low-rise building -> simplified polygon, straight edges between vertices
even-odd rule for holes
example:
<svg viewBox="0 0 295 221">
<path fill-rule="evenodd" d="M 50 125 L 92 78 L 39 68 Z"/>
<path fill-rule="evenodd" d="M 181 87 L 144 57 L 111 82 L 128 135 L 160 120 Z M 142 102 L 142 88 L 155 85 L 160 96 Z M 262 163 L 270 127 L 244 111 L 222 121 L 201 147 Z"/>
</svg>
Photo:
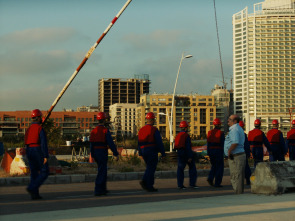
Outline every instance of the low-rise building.
<svg viewBox="0 0 295 221">
<path fill-rule="evenodd" d="M 61 127 L 62 131 L 62 135 L 74 135 L 78 133 L 82 135 L 89 135 L 92 129 L 96 126 L 97 122 L 96 117 L 97 113 L 93 112 L 62 112 L 56 111 L 58 112 L 52 112 L 49 119 L 53 119 L 54 123 L 56 127 Z M 12 135 L 25 134 L 26 129 L 30 126 L 31 122 L 31 111 L 0 111 L 0 137 L 8 135 Z M 45 115 L 47 111 L 42 111 L 43 115 Z"/>
</svg>

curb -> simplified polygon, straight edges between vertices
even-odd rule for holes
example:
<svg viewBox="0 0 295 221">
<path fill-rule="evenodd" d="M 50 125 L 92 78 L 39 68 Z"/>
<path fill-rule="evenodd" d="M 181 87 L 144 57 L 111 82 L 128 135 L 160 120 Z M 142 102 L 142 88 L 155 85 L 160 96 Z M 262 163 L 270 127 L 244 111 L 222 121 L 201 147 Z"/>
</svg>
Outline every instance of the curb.
<svg viewBox="0 0 295 221">
<path fill-rule="evenodd" d="M 50 175 L 44 183 L 45 184 L 60 184 L 79 183 L 94 182 L 96 178 L 96 174 L 73 174 L 71 175 Z M 140 180 L 145 172 L 127 172 L 123 173 L 117 172 L 109 172 L 107 178 L 108 181 L 119 181 Z M 10 177 L 0 178 L 0 187 L 7 186 L 21 186 L 28 185 L 30 180 L 29 176 L 24 177 Z M 177 175 L 177 171 L 155 171 L 155 179 L 162 179 L 175 178 L 176 180 Z M 198 177 L 205 177 L 209 175 L 209 170 L 208 169 L 204 170 L 197 170 Z M 229 176 L 229 168 L 224 168 L 224 176 Z M 187 169 L 184 172 L 185 177 L 190 177 Z"/>
</svg>

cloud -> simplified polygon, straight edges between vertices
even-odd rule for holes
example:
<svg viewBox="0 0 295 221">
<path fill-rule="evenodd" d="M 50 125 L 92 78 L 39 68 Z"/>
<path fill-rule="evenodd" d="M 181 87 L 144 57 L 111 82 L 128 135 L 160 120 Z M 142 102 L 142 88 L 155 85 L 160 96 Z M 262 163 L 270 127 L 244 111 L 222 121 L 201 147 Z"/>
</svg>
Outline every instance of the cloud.
<svg viewBox="0 0 295 221">
<path fill-rule="evenodd" d="M 174 45 L 174 47 L 177 42 L 181 42 L 182 32 L 181 30 L 156 30 L 148 34 L 137 34 L 133 33 L 125 36 L 124 35 L 123 40 L 131 46 L 131 48 L 137 50 L 154 51 L 155 49 L 160 50 L 166 49 Z M 190 44 L 190 42 L 187 43 Z"/>
<path fill-rule="evenodd" d="M 5 46 L 4 48 L 8 49 L 14 48 L 18 50 L 22 48 L 35 48 L 39 47 L 43 45 L 54 44 L 57 42 L 62 42 L 66 41 L 74 35 L 76 34 L 76 30 L 69 28 L 36 28 L 34 29 L 28 29 L 20 31 L 16 31 L 5 35 L 0 37 L 0 39 L 1 45 Z"/>
</svg>

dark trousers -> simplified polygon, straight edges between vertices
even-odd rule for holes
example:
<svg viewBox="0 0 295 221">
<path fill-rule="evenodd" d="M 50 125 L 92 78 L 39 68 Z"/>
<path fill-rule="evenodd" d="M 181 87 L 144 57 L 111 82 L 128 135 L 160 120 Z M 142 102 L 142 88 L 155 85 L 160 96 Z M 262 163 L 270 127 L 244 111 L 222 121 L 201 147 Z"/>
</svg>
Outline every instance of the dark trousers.
<svg viewBox="0 0 295 221">
<path fill-rule="evenodd" d="M 95 160 L 97 164 L 98 168 L 97 174 L 95 182 L 95 194 L 102 194 L 106 193 L 107 187 L 106 189 L 107 175 L 107 167 L 108 157 L 108 153 L 107 149 L 94 149 L 92 152 L 93 157 Z"/>
<path fill-rule="evenodd" d="M 289 148 L 289 160 L 295 160 L 295 146 L 294 145 L 290 147 Z"/>
<path fill-rule="evenodd" d="M 246 183 L 249 184 L 250 184 L 251 170 L 250 166 L 249 165 L 248 160 L 246 157 L 245 171 L 245 175 Z"/>
<path fill-rule="evenodd" d="M 284 154 L 282 148 L 281 149 L 279 145 L 271 145 L 272 154 L 269 157 L 269 158 L 271 162 L 276 161 L 285 161 Z"/>
<path fill-rule="evenodd" d="M 180 187 L 184 186 L 184 170 L 187 164 L 189 167 L 189 185 L 191 186 L 195 186 L 196 184 L 197 176 L 197 172 L 194 159 L 192 157 L 192 161 L 190 162 L 188 162 L 188 158 L 185 153 L 185 151 L 179 150 L 178 151 L 178 159 L 177 178 L 177 183 L 178 187 Z"/>
<path fill-rule="evenodd" d="M 44 159 L 41 152 L 40 147 L 28 147 L 27 149 L 26 147 L 26 152 L 29 164 L 31 176 L 30 174 L 30 182 L 28 186 L 28 189 L 35 194 L 39 195 L 39 188 L 44 182 L 47 178 L 49 174 L 49 168 L 48 163 L 44 164 Z"/>
<path fill-rule="evenodd" d="M 254 168 L 256 168 L 256 165 L 261 162 L 263 162 L 263 155 L 264 155 L 263 151 L 263 147 L 253 147 L 252 150 L 252 154 L 254 161 Z"/>
<path fill-rule="evenodd" d="M 215 186 L 219 186 L 222 182 L 224 170 L 224 153 L 222 149 L 211 149 L 210 152 L 209 156 L 210 158 L 211 168 L 208 176 L 208 180 L 213 182 L 213 181 L 215 177 Z"/>
<path fill-rule="evenodd" d="M 158 152 L 155 151 L 154 148 L 148 147 L 142 149 L 142 155 L 144 160 L 146 164 L 146 169 L 142 179 L 147 189 L 152 189 L 154 184 L 154 175 L 157 167 L 158 161 Z"/>
</svg>

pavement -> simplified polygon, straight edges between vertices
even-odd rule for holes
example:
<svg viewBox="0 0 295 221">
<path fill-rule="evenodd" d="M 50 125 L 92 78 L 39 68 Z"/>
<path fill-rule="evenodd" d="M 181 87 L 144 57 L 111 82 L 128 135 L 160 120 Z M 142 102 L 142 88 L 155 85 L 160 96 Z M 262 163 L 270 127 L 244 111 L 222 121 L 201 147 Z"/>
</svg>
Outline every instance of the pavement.
<svg viewBox="0 0 295 221">
<path fill-rule="evenodd" d="M 255 220 L 270 220 L 291 221 L 295 220 L 295 193 L 287 193 L 279 195 L 265 195 L 251 194 L 249 185 L 245 187 L 245 194 L 235 195 L 231 187 L 229 176 L 225 176 L 223 182 L 224 188 L 216 188 L 210 187 L 206 181 L 206 177 L 202 177 L 198 178 L 199 189 L 176 190 L 176 179 L 157 179 L 155 185 L 160 191 L 152 194 L 142 191 L 137 181 L 124 181 L 108 182 L 108 187 L 111 192 L 109 195 L 101 197 L 94 197 L 92 192 L 93 184 L 88 183 L 59 185 L 42 185 L 41 193 L 44 199 L 40 201 L 30 201 L 27 193 L 19 187 L 3 187 L 1 197 L 0 206 L 3 210 L 0 219 L 1 221 L 12 220 L 28 220 L 32 221 L 37 220 L 58 220 L 62 221 L 69 220 L 79 220 L 83 221 L 96 220 L 144 220 L 223 220 L 232 221 Z M 184 183 L 188 183 L 188 178 L 186 178 Z"/>
</svg>

